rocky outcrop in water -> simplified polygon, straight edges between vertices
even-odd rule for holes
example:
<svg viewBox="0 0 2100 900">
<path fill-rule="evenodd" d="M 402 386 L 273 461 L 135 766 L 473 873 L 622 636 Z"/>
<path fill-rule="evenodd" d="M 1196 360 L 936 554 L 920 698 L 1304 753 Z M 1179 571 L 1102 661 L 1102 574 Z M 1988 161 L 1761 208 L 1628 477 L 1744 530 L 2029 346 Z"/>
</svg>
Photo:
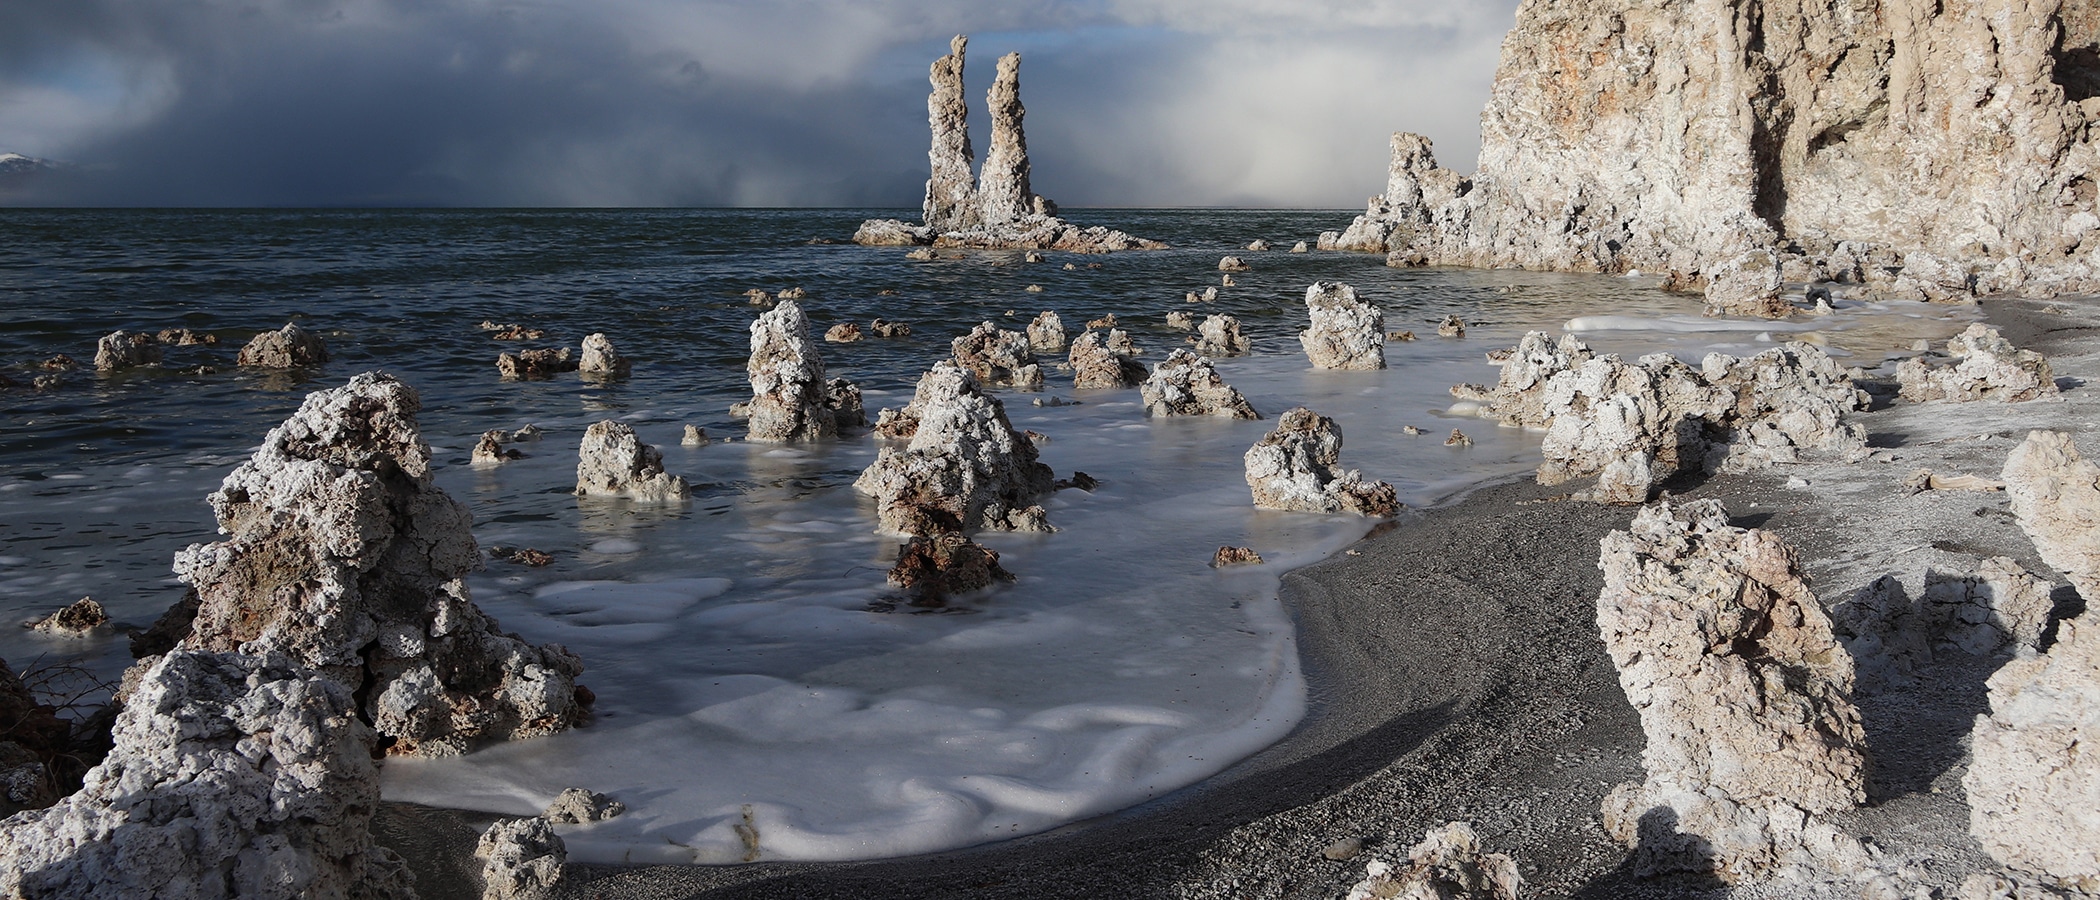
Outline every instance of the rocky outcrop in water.
<svg viewBox="0 0 2100 900">
<path fill-rule="evenodd" d="M 2100 740 L 2100 634 L 2093 634 L 2089 614 L 2060 623 L 2056 643 L 2046 655 L 2022 654 L 1988 679 L 1990 714 L 1978 716 L 1970 739 L 1971 761 L 1963 782 L 1970 810 L 1970 831 L 1989 854 L 2010 867 L 2035 874 L 2087 896 L 2100 889 L 2100 755 L 2091 750 Z"/>
<path fill-rule="evenodd" d="M 1186 350 L 1176 349 L 1158 365 L 1140 387 L 1148 415 L 1154 417 L 1179 416 L 1213 416 L 1253 420 L 1261 418 L 1240 392 L 1225 382 L 1210 360 Z"/>
<path fill-rule="evenodd" d="M 837 436 L 837 421 L 828 401 L 824 365 L 814 343 L 810 339 L 808 321 L 798 302 L 783 300 L 773 309 L 757 317 L 750 327 L 750 355 L 746 371 L 754 394 L 748 405 L 748 434 L 751 441 L 768 442 L 812 441 Z"/>
<path fill-rule="evenodd" d="M 585 377 L 604 379 L 626 377 L 632 372 L 632 362 L 623 356 L 603 333 L 593 333 L 583 338 L 581 355 L 578 365 L 578 372 Z"/>
<path fill-rule="evenodd" d="M 2066 577 L 2083 597 L 2100 599 L 2100 466 L 2083 458 L 2067 432 L 2037 430 L 2010 453 L 2001 476 L 2019 526 L 2032 541 L 2043 561 Z"/>
<path fill-rule="evenodd" d="M 1389 263 L 1670 274 L 1681 287 L 1706 290 L 1712 306 L 1758 315 L 1785 312 L 1775 295 L 1778 268 L 1794 255 L 1827 261 L 1826 273 L 1844 279 L 1854 257 L 1872 255 L 1894 260 L 1910 275 L 1903 289 L 1921 299 L 1998 292 L 2045 294 L 2100 288 L 2092 172 L 2099 168 L 2100 24 L 2079 5 L 2055 0 L 2005 7 L 1978 2 L 1891 2 L 1836 10 L 1752 0 L 1658 6 L 1625 0 L 1521 4 L 1482 121 L 1482 151 L 1471 179 L 1437 165 L 1426 138 L 1396 133 L 1386 190 L 1346 232 L 1323 235 L 1322 247 L 1389 253 Z"/>
<path fill-rule="evenodd" d="M 1244 455 L 1245 474 L 1257 508 L 1324 513 L 1344 512 L 1367 516 L 1390 516 L 1399 510 L 1395 489 L 1383 482 L 1364 482 L 1357 471 L 1338 469 L 1339 454 L 1343 443 L 1342 432 L 1333 420 L 1300 406 L 1281 415 L 1275 428 Z"/>
<path fill-rule="evenodd" d="M 1032 350 L 1048 353 L 1062 352 L 1067 348 L 1068 334 L 1059 316 L 1053 311 L 1045 311 L 1038 314 L 1027 327 L 1027 333 Z"/>
<path fill-rule="evenodd" d="M 833 325 L 824 334 L 824 341 L 835 343 L 854 343 L 862 341 L 864 337 L 863 329 L 856 323 L 847 322 Z"/>
<path fill-rule="evenodd" d="M 1034 360 L 1031 335 L 1002 329 L 990 321 L 979 323 L 971 332 L 952 341 L 951 347 L 956 362 L 971 371 L 979 383 L 987 386 L 1020 388 L 1026 390 L 1040 389 L 1043 383 L 1041 367 Z"/>
<path fill-rule="evenodd" d="M 1482 403 L 1481 414 L 1507 425 L 1531 428 L 1545 428 L 1553 417 L 1546 405 L 1547 384 L 1552 377 L 1589 361 L 1595 355 L 1571 333 L 1556 341 L 1546 332 L 1533 331 L 1526 334 L 1503 364 L 1497 384 L 1491 388 L 1465 384 L 1452 390 L 1453 395 Z"/>
<path fill-rule="evenodd" d="M 630 426 L 610 420 L 593 424 L 586 430 L 580 445 L 575 494 L 580 497 L 630 500 L 638 503 L 655 504 L 678 502 L 690 498 L 690 487 L 684 478 L 667 474 L 663 468 L 661 452 L 655 447 L 642 442 Z"/>
<path fill-rule="evenodd" d="M 573 684 L 583 665 L 560 645 L 533 646 L 505 633 L 474 605 L 462 577 L 481 561 L 466 508 L 431 483 L 430 451 L 415 425 L 420 402 L 413 390 L 388 376 L 363 373 L 344 387 L 313 393 L 209 499 L 226 541 L 194 545 L 177 554 L 173 570 L 198 596 L 198 609 L 179 648 L 214 652 L 279 653 L 354 691 L 389 754 L 433 756 L 460 754 L 484 742 L 534 737 L 566 729 L 583 715 Z"/>
<path fill-rule="evenodd" d="M 916 422 L 907 448 L 886 447 L 856 481 L 855 489 L 877 501 L 881 531 L 922 536 L 977 530 L 1045 531 L 1050 529 L 1036 500 L 1052 490 L 1053 475 L 1038 459 L 1035 445 L 1013 430 L 999 399 L 983 394 L 970 371 L 944 361 L 925 373 L 915 392 Z"/>
<path fill-rule="evenodd" d="M 1770 532 L 1731 527 L 1719 501 L 1703 500 L 1676 506 L 1663 502 L 1642 509 L 1627 531 L 1614 531 L 1601 541 L 1605 585 L 1598 601 L 1598 625 L 1628 699 L 1639 712 L 1646 738 L 1644 782 L 1621 785 L 1606 798 L 1602 811 L 1607 832 L 1635 850 L 1638 872 L 1708 871 L 1728 882 L 1759 879 L 1784 866 L 1805 862 L 1841 871 L 1864 862 L 1864 850 L 1818 817 L 1863 803 L 1866 743 L 1859 713 L 1852 703 L 1853 664 L 1803 577 L 1795 553 Z"/>
<path fill-rule="evenodd" d="M 82 597 L 81 599 L 30 623 L 25 626 L 41 633 L 72 637 L 86 637 L 109 625 L 110 619 L 103 607 L 91 597 Z"/>
<path fill-rule="evenodd" d="M 99 338 L 94 363 L 96 370 L 106 372 L 159 364 L 162 360 L 164 351 L 153 334 L 135 333 L 119 330 Z"/>
<path fill-rule="evenodd" d="M 474 854 L 482 862 L 483 900 L 545 900 L 553 895 L 562 878 L 567 856 L 565 843 L 545 817 L 497 820 L 478 839 Z"/>
<path fill-rule="evenodd" d="M 2060 393 L 2047 359 L 2037 352 L 2017 349 L 1994 328 L 1978 322 L 1947 342 L 1948 353 L 1959 361 L 1952 362 L 1916 357 L 1902 361 L 1896 370 L 1902 399 L 1914 402 L 1937 400 L 2021 402 Z"/>
<path fill-rule="evenodd" d="M 1122 389 L 1136 386 L 1145 380 L 1147 374 L 1144 365 L 1114 350 L 1113 345 L 1117 336 L 1122 336 L 1122 344 L 1128 346 L 1128 335 L 1120 330 L 1112 330 L 1105 339 L 1101 332 L 1089 330 L 1072 342 L 1068 358 L 1069 364 L 1074 374 L 1074 389 Z"/>
<path fill-rule="evenodd" d="M 0 832 L 0 895 L 105 900 L 244 898 L 413 898 L 413 879 L 398 856 L 373 844 L 367 825 L 379 799 L 374 734 L 360 719 L 353 688 L 273 650 L 258 655 L 178 649 L 145 664 L 116 719 L 112 749 L 103 763 L 89 771 L 84 788 L 49 808 L 15 815 Z"/>
<path fill-rule="evenodd" d="M 501 377 L 508 380 L 548 378 L 554 375 L 577 370 L 579 364 L 568 347 L 526 349 L 515 353 L 505 352 L 498 355 L 497 366 Z"/>
<path fill-rule="evenodd" d="M 900 548 L 898 559 L 887 575 L 889 585 L 912 592 L 915 606 L 942 606 L 948 596 L 984 589 L 996 583 L 1015 581 L 1015 576 L 1000 566 L 998 553 L 958 533 L 949 532 L 928 536 L 915 537 Z"/>
<path fill-rule="evenodd" d="M 1056 217 L 1056 204 L 1032 192 L 1024 126 L 1025 110 L 1019 99 L 1019 53 L 1010 53 L 998 60 L 996 80 L 986 99 L 992 120 L 991 143 L 980 178 L 972 176 L 973 152 L 968 133 L 963 77 L 967 36 L 958 35 L 950 43 L 950 53 L 935 60 L 928 75 L 933 88 L 927 104 L 932 141 L 929 157 L 931 171 L 922 208 L 922 225 L 893 220 L 864 221 L 854 236 L 855 243 L 874 246 L 927 246 L 1091 252 L 1162 248 L 1166 245 L 1098 226 L 1081 228 Z"/>
<path fill-rule="evenodd" d="M 624 813 L 626 808 L 624 804 L 605 795 L 582 788 L 567 788 L 544 810 L 541 817 L 555 824 L 586 824 L 608 820 Z"/>
<path fill-rule="evenodd" d="M 1429 831 L 1422 842 L 1411 849 L 1407 860 L 1397 866 L 1376 859 L 1367 864 L 1366 878 L 1352 887 L 1344 900 L 1517 900 L 1523 882 L 1515 862 L 1506 855 L 1485 853 L 1469 823 L 1453 822 Z"/>
<path fill-rule="evenodd" d="M 1299 338 L 1313 366 L 1317 368 L 1372 370 L 1385 368 L 1383 349 L 1385 338 L 1382 312 L 1376 307 L 1359 300 L 1352 286 L 1336 282 L 1316 282 L 1307 289 L 1305 301 L 1311 322 L 1307 330 L 1300 332 Z"/>
<path fill-rule="evenodd" d="M 1220 358 L 1244 355 L 1251 347 L 1251 341 L 1241 333 L 1239 320 L 1232 315 L 1209 315 L 1198 327 L 1198 335 L 1192 339 L 1195 352 L 1206 357 Z"/>
<path fill-rule="evenodd" d="M 244 367 L 272 368 L 277 369 L 316 367 L 326 363 L 329 358 L 324 342 L 317 336 L 293 323 L 288 323 L 283 328 L 273 332 L 262 332 L 250 340 L 238 354 L 237 364 Z"/>
</svg>

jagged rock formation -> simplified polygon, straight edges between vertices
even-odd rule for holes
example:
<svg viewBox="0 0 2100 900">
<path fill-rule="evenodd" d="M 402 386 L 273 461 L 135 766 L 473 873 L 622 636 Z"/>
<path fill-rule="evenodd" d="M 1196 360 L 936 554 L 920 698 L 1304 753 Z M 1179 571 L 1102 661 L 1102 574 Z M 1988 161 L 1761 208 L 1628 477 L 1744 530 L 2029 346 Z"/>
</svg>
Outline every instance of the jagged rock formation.
<svg viewBox="0 0 2100 900">
<path fill-rule="evenodd" d="M 879 318 L 874 318 L 868 328 L 869 333 L 881 338 L 898 338 L 907 336 L 911 334 L 911 327 L 908 323 L 892 322 Z"/>
<path fill-rule="evenodd" d="M 554 824 L 587 824 L 611 819 L 624 813 L 625 805 L 602 794 L 582 788 L 567 788 L 545 809 L 541 817 Z"/>
<path fill-rule="evenodd" d="M 367 825 L 379 798 L 373 732 L 360 719 L 352 688 L 275 651 L 257 655 L 177 649 L 145 665 L 116 719 L 112 749 L 103 763 L 89 771 L 84 788 L 49 808 L 17 814 L 0 833 L 0 895 L 109 900 L 244 898 L 414 898 L 413 879 L 399 857 L 373 843 Z"/>
<path fill-rule="evenodd" d="M 809 335 L 808 319 L 797 302 L 784 299 L 773 309 L 760 315 L 750 326 L 750 355 L 746 370 L 754 395 L 748 406 L 748 439 L 763 442 L 815 441 L 837 436 L 837 421 L 829 405 L 823 361 Z"/>
<path fill-rule="evenodd" d="M 581 357 L 578 364 L 579 373 L 585 377 L 608 378 L 625 377 L 631 373 L 632 362 L 620 354 L 609 339 L 602 333 L 593 333 L 583 338 Z"/>
<path fill-rule="evenodd" d="M 1352 887 L 1344 900 L 1516 900 L 1523 882 L 1514 861 L 1506 855 L 1484 853 L 1469 823 L 1453 822 L 1427 832 L 1425 839 L 1410 850 L 1408 860 L 1398 867 L 1376 859 L 1367 864 L 1367 878 Z"/>
<path fill-rule="evenodd" d="M 1243 355 L 1251 349 L 1251 341 L 1241 334 L 1239 320 L 1232 315 L 1209 315 L 1198 327 L 1198 335 L 1192 340 L 1195 352 L 1206 357 L 1219 358 Z"/>
<path fill-rule="evenodd" d="M 1927 570 L 1919 597 L 1911 598 L 1898 578 L 1884 575 L 1830 612 L 1855 662 L 1859 693 L 1864 694 L 1916 684 L 1916 674 L 1945 647 L 1981 657 L 2037 651 L 2053 608 L 2050 582 L 2027 571 L 2010 558 L 1996 557 L 1985 560 L 1974 573 Z"/>
<path fill-rule="evenodd" d="M 665 473 L 659 449 L 640 441 L 630 425 L 609 420 L 593 424 L 586 431 L 580 445 L 575 494 L 580 497 L 628 499 L 635 502 L 656 504 L 682 501 L 690 498 L 690 487 L 684 478 Z"/>
<path fill-rule="evenodd" d="M 898 559 L 887 575 L 890 585 L 913 592 L 915 606 L 942 606 L 948 596 L 982 589 L 998 582 L 1012 582 L 1016 577 L 1000 566 L 998 553 L 958 533 L 949 532 L 928 536 L 915 537 L 900 548 Z"/>
<path fill-rule="evenodd" d="M 849 343 L 858 342 L 864 339 L 863 329 L 856 323 L 847 322 L 835 324 L 825 332 L 824 337 L 825 342 L 842 343 Z"/>
<path fill-rule="evenodd" d="M 1003 386 L 1031 390 L 1040 389 L 1043 383 L 1041 368 L 1035 361 L 1032 350 L 1033 325 L 1029 334 L 1004 330 L 989 321 L 978 324 L 969 334 L 954 339 L 951 344 L 956 363 L 972 371 L 979 383 L 988 386 Z"/>
<path fill-rule="evenodd" d="M 119 330 L 99 338 L 94 363 L 96 370 L 105 372 L 158 364 L 163 360 L 163 349 L 151 333 L 135 333 Z"/>
<path fill-rule="evenodd" d="M 844 378 L 831 378 L 825 382 L 825 404 L 839 430 L 865 428 L 867 424 L 862 393 L 857 384 Z"/>
<path fill-rule="evenodd" d="M 110 619 L 103 607 L 91 597 L 83 597 L 77 601 L 29 624 L 29 628 L 42 633 L 73 637 L 85 637 L 108 625 Z"/>
<path fill-rule="evenodd" d="M 1533 331 L 1526 334 L 1503 364 L 1497 384 L 1492 389 L 1473 385 L 1463 385 L 1452 388 L 1453 396 L 1482 403 L 1481 414 L 1506 425 L 1542 429 L 1551 423 L 1552 414 L 1546 407 L 1546 386 L 1552 377 L 1589 361 L 1595 355 L 1572 334 L 1564 336 L 1557 342 L 1546 332 Z"/>
<path fill-rule="evenodd" d="M 174 571 L 196 593 L 198 607 L 179 648 L 220 652 L 276 652 L 359 693 L 362 713 L 393 755 L 458 755 L 486 741 L 527 738 L 565 730 L 582 716 L 573 684 L 583 665 L 560 645 L 533 646 L 503 632 L 473 604 L 463 578 L 480 560 L 467 509 L 431 483 L 430 451 L 415 426 L 420 402 L 413 390 L 388 376 L 367 372 L 336 389 L 315 392 L 209 497 L 225 542 L 192 545 L 175 556 Z"/>
<path fill-rule="evenodd" d="M 1068 360 L 1074 374 L 1074 389 L 1120 389 L 1136 386 L 1146 379 L 1146 367 L 1125 355 L 1114 351 L 1113 346 L 1117 336 L 1121 336 L 1123 345 L 1128 346 L 1128 336 L 1120 330 L 1112 330 L 1105 341 L 1100 332 L 1089 330 L 1072 342 Z"/>
<path fill-rule="evenodd" d="M 2043 561 L 2066 577 L 2084 598 L 2100 598 L 2100 466 L 2084 459 L 2066 432 L 2037 430 L 2010 453 L 2001 476 L 2018 523 L 2033 542 Z"/>
<path fill-rule="evenodd" d="M 552 348 L 524 349 L 515 354 L 507 352 L 499 354 L 497 365 L 501 377 L 512 380 L 519 379 L 544 378 L 578 369 L 579 364 L 568 347 Z"/>
<path fill-rule="evenodd" d="M 543 900 L 552 896 L 562 877 L 567 855 L 565 843 L 544 817 L 497 820 L 477 840 L 475 856 L 483 861 L 481 876 L 484 884 L 482 900 Z"/>
<path fill-rule="evenodd" d="M 1193 329 L 1195 324 L 1192 314 L 1184 312 L 1170 311 L 1164 316 L 1167 327 L 1176 330 L 1187 331 Z"/>
<path fill-rule="evenodd" d="M 968 134 L 963 79 L 967 36 L 958 35 L 950 43 L 950 53 L 934 61 L 928 76 L 934 89 L 927 100 L 932 142 L 929 157 L 931 171 L 922 208 L 923 224 L 915 225 L 896 220 L 864 221 L 854 236 L 855 243 L 873 246 L 930 246 L 1089 252 L 1165 248 L 1164 244 L 1098 226 L 1082 228 L 1056 217 L 1056 204 L 1032 192 L 1024 126 L 1025 110 L 1019 99 L 1019 53 L 1009 53 L 998 61 L 996 80 L 986 99 L 992 119 L 991 145 L 980 177 L 972 178 L 973 151 Z"/>
<path fill-rule="evenodd" d="M 1991 713 L 1978 716 L 1971 738 L 1972 760 L 1963 781 L 1971 813 L 1969 829 L 1989 854 L 2010 867 L 2030 872 L 2087 896 L 2100 890 L 2100 760 L 2092 749 L 2100 738 L 2100 641 L 2087 615 L 2060 623 L 2056 644 L 2044 655 L 2023 654 L 1992 675 L 1988 682 Z"/>
<path fill-rule="evenodd" d="M 1897 371 L 1901 399 L 1916 402 L 1935 400 L 2020 402 L 2060 393 L 2047 359 L 2037 352 L 2017 349 L 1993 327 L 1977 322 L 1947 342 L 1948 353 L 1960 360 L 1951 365 L 1916 357 L 1900 362 Z"/>
<path fill-rule="evenodd" d="M 1262 418 L 1242 394 L 1224 381 L 1209 359 L 1178 348 L 1158 365 L 1140 387 L 1149 417 L 1160 417 L 1180 415 L 1213 416 L 1253 420 Z"/>
<path fill-rule="evenodd" d="M 925 373 L 915 391 L 916 422 L 909 445 L 902 450 L 887 446 L 854 484 L 857 491 L 876 499 L 882 531 L 922 536 L 976 530 L 1049 531 L 1049 527 L 1035 499 L 1052 490 L 1052 472 L 1038 461 L 1035 445 L 1012 429 L 1000 401 L 981 392 L 970 371 L 944 361 Z"/>
<path fill-rule="evenodd" d="M 162 329 L 157 335 L 158 340 L 162 345 L 179 346 L 217 345 L 219 339 L 216 334 L 195 331 L 185 327 Z"/>
<path fill-rule="evenodd" d="M 1241 565 L 1255 565 L 1263 563 L 1262 557 L 1252 548 L 1244 547 L 1222 546 L 1215 552 L 1210 564 L 1211 568 L 1224 568 Z"/>
<path fill-rule="evenodd" d="M 1026 328 L 1032 350 L 1048 353 L 1061 352 L 1067 348 L 1068 334 L 1059 316 L 1053 311 L 1045 311 L 1038 314 Z"/>
<path fill-rule="evenodd" d="M 1376 307 L 1358 300 L 1353 287 L 1337 282 L 1316 282 L 1307 289 L 1306 301 L 1311 325 L 1298 336 L 1311 362 L 1316 368 L 1372 370 L 1386 368 L 1383 353 L 1385 335 L 1382 312 Z"/>
<path fill-rule="evenodd" d="M 1357 471 L 1336 468 L 1344 436 L 1334 420 L 1298 406 L 1281 415 L 1275 430 L 1266 435 L 1244 455 L 1245 475 L 1258 508 L 1312 512 L 1345 512 L 1368 516 L 1390 516 L 1400 509 L 1394 488 L 1385 482 L 1364 482 Z"/>
<path fill-rule="evenodd" d="M 288 323 L 281 330 L 257 334 L 238 354 L 237 364 L 244 367 L 274 368 L 278 369 L 315 367 L 326 363 L 329 358 L 324 342 L 317 336 L 293 323 Z"/>
<path fill-rule="evenodd" d="M 2100 168 L 2100 101 L 2092 86 L 2100 74 L 2100 27 L 2080 3 L 2051 0 L 2008 7 L 1977 0 L 1942 3 L 1911 0 L 1839 8 L 1749 0 L 1659 6 L 1627 0 L 1527 1 L 1518 10 L 1483 118 L 1481 156 L 1472 179 L 1437 166 L 1426 138 L 1396 133 L 1387 187 L 1345 233 L 1322 235 L 1321 247 L 1386 252 L 1390 263 L 1670 274 L 1681 287 L 1707 290 L 1710 305 L 1758 315 L 1784 312 L 1774 294 L 1779 266 L 1792 254 L 1831 261 L 1825 273 L 1850 280 L 1836 257 L 1880 256 L 1904 266 L 1912 293 L 2024 292 L 2033 295 L 2100 289 L 2094 171 Z"/>
<path fill-rule="evenodd" d="M 509 435 L 501 429 L 494 429 L 483 433 L 472 450 L 470 456 L 470 464 L 477 467 L 497 466 L 515 459 L 523 458 L 524 454 L 518 451 L 504 448 L 502 443 Z"/>
<path fill-rule="evenodd" d="M 1759 878 L 1782 866 L 1811 861 L 1837 871 L 1864 861 L 1863 849 L 1817 817 L 1864 802 L 1865 735 L 1852 700 L 1853 664 L 1802 575 L 1794 552 L 1771 533 L 1732 527 L 1719 501 L 1700 500 L 1678 506 L 1656 503 L 1638 513 L 1627 531 L 1614 531 L 1601 541 L 1605 586 L 1598 600 L 1598 625 L 1628 699 L 1639 712 L 1648 743 L 1642 756 L 1647 778 L 1615 788 L 1602 805 L 1606 830 L 1636 851 L 1638 871 L 1708 871 L 1729 882 Z"/>
</svg>

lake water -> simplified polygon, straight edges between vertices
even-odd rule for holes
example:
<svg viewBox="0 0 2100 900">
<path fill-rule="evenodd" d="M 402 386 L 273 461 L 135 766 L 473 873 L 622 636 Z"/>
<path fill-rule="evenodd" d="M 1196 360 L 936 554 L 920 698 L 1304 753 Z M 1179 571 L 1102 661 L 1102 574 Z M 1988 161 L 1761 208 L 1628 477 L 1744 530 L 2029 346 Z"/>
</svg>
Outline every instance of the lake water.
<svg viewBox="0 0 2100 900">
<path fill-rule="evenodd" d="M 1659 291 L 1654 279 L 1385 267 L 1376 255 L 1282 252 L 1348 222 L 1349 212 L 1075 210 L 1069 218 L 1171 242 L 1173 250 L 1024 262 L 1019 252 L 973 252 L 928 262 L 845 242 L 861 219 L 900 211 L 0 211 L 0 365 L 25 384 L 35 361 L 63 352 L 86 364 L 52 392 L 0 391 L 0 618 L 24 621 L 91 594 L 123 625 L 145 626 L 183 593 L 168 567 L 180 547 L 217 538 L 205 497 L 307 393 L 376 368 L 418 388 L 440 486 L 471 506 L 480 543 L 543 549 L 557 560 L 543 569 L 495 561 L 468 579 L 478 604 L 527 639 L 563 642 L 585 660 L 599 715 L 587 729 L 447 760 L 389 760 L 384 771 L 389 799 L 533 815 L 566 786 L 590 787 L 626 802 L 629 813 L 600 825 L 563 828 L 573 859 L 721 863 L 757 858 L 819 860 L 909 855 L 1035 832 L 1142 802 L 1204 778 L 1286 735 L 1307 706 L 1290 613 L 1276 598 L 1281 573 L 1336 552 L 1369 529 L 1363 519 L 1254 510 L 1240 458 L 1273 422 L 1147 419 L 1136 390 L 1078 392 L 1054 369 L 1044 394 L 1000 390 L 1013 425 L 1047 435 L 1041 458 L 1062 477 L 1084 470 L 1102 485 L 1044 501 L 1057 534 L 981 535 L 1020 579 L 929 612 L 897 604 L 884 576 L 897 547 L 850 484 L 877 454 L 872 436 L 806 446 L 747 444 L 727 407 L 747 398 L 748 289 L 804 288 L 813 330 L 880 317 L 913 325 L 909 338 L 819 345 L 828 371 L 862 384 L 869 410 L 904 405 L 919 374 L 980 320 L 1019 330 L 1038 310 L 1056 310 L 1070 329 L 1112 312 L 1154 363 L 1185 340 L 1165 312 L 1238 315 L 1255 348 L 1218 368 L 1267 418 L 1300 404 L 1336 419 L 1346 435 L 1343 464 L 1395 485 L 1403 502 L 1421 507 L 1537 465 L 1537 436 L 1450 411 L 1450 384 L 1495 380 L 1483 351 L 1512 345 L 1525 330 L 1577 328 L 1601 352 L 1750 353 L 1799 336 L 1869 369 L 1918 338 L 1950 335 L 1971 311 L 1909 304 L 1841 305 L 1838 315 L 1786 324 L 1701 318 L 1698 299 Z M 630 423 L 696 490 L 688 505 L 654 508 L 573 498 L 576 445 L 587 425 L 607 418 Z M 1305 288 L 1316 279 L 1346 281 L 1420 341 L 1388 344 L 1385 372 L 1314 372 L 1298 347 Z M 550 347 L 602 330 L 636 365 L 631 379 L 502 382 L 484 320 L 545 329 Z M 129 661 L 122 636 L 70 640 L 0 627 L 0 655 L 18 669 L 65 659 L 113 679 Z M 293 320 L 324 336 L 334 361 L 303 376 L 236 370 L 231 359 L 248 337 Z M 90 364 L 100 334 L 174 327 L 217 333 L 218 346 L 170 348 L 163 367 L 97 376 Z M 521 460 L 490 470 L 466 465 L 480 432 L 530 423 L 547 430 Z M 1186 304 L 1184 293 L 1219 285 L 1218 258 L 1232 252 L 1253 265 L 1213 303 Z M 1265 565 L 1213 571 L 1209 557 L 1222 544 L 1255 547 Z M 736 441 L 681 447 L 684 424 Z M 1446 313 L 1471 324 L 1464 340 L 1435 336 Z M 1033 407 L 1033 396 L 1079 399 L 1076 406 Z M 1445 447 L 1451 428 L 1464 428 L 1474 445 Z"/>
</svg>

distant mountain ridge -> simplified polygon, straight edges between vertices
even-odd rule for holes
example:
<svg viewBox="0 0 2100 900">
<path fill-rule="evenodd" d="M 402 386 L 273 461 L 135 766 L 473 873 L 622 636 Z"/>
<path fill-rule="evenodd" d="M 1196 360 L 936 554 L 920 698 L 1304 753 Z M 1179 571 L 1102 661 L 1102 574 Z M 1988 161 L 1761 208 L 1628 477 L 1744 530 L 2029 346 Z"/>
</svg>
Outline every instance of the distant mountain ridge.
<svg viewBox="0 0 2100 900">
<path fill-rule="evenodd" d="M 58 163 L 13 152 L 0 152 L 0 177 L 6 177 L 24 175 L 35 172 L 60 168 Z"/>
</svg>

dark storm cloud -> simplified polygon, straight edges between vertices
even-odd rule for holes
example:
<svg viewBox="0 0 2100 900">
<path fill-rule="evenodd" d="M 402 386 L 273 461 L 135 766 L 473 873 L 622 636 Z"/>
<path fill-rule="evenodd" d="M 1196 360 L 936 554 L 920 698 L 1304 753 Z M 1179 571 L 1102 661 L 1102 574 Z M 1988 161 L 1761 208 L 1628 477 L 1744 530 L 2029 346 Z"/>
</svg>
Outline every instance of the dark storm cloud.
<svg viewBox="0 0 2100 900">
<path fill-rule="evenodd" d="M 1352 205 L 1382 183 L 1385 132 L 1404 126 L 1440 138 L 1448 163 L 1470 163 L 1474 123 L 1510 3 L 1453 14 L 1415 3 L 1313 5 L 1281 20 L 1233 3 L 1053 2 L 989 9 L 970 3 L 679 3 L 645 0 L 578 5 L 447 0 L 353 2 L 17 0 L 0 12 L 0 147 L 69 161 L 67 178 L 44 180 L 34 201 L 141 205 L 917 205 L 925 174 L 925 67 L 954 31 L 972 31 L 971 94 L 981 98 L 997 54 L 1020 48 L 1038 190 L 1068 205 Z"/>
</svg>

